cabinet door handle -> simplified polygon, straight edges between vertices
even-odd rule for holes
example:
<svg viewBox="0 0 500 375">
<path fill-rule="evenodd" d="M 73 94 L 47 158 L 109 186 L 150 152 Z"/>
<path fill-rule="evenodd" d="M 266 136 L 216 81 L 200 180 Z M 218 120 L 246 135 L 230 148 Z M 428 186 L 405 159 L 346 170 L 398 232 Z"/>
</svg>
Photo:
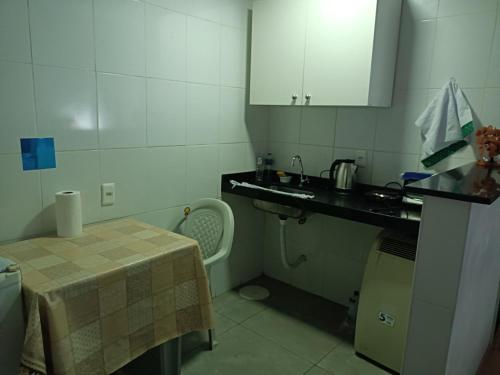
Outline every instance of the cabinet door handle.
<svg viewBox="0 0 500 375">
<path fill-rule="evenodd" d="M 292 94 L 291 98 L 293 99 L 291 100 L 297 100 L 298 96 L 297 94 Z"/>
<path fill-rule="evenodd" d="M 306 100 L 310 100 L 311 98 L 311 94 L 306 94 L 305 97 Z"/>
</svg>

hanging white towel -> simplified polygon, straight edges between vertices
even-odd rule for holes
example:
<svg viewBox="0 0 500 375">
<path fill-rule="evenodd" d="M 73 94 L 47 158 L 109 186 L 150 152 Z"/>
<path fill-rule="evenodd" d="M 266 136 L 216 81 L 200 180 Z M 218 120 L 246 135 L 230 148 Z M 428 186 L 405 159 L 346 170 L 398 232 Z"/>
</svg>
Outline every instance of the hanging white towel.
<svg viewBox="0 0 500 375">
<path fill-rule="evenodd" d="M 467 138 L 474 130 L 472 111 L 466 98 L 454 79 L 451 79 L 438 93 L 415 123 L 420 129 L 424 138 L 422 150 L 423 154 L 422 164 L 426 167 L 430 167 L 454 153 L 468 144 Z"/>
</svg>

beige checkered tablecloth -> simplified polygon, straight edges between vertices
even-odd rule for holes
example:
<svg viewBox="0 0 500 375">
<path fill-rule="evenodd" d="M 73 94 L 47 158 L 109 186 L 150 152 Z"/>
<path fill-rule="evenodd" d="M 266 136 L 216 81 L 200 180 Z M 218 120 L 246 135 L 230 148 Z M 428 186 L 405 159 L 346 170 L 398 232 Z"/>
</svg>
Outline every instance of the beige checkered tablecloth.
<svg viewBox="0 0 500 375">
<path fill-rule="evenodd" d="M 16 261 L 21 266 L 23 293 L 27 317 L 27 329 L 22 360 L 23 365 L 38 372 L 50 374 L 86 375 L 111 373 L 155 346 L 193 330 L 205 330 L 213 327 L 213 313 L 206 274 L 197 241 L 132 219 L 125 219 L 86 226 L 82 236 L 70 239 L 47 236 L 14 243 L 0 247 L 0 256 Z"/>
</svg>

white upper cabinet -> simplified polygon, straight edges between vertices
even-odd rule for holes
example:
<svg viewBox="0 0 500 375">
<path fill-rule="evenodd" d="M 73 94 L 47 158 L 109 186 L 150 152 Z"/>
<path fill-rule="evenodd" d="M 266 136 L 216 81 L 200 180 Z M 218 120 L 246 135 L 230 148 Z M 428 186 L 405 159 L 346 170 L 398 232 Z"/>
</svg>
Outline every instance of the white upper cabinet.
<svg viewBox="0 0 500 375">
<path fill-rule="evenodd" d="M 253 6 L 252 56 L 251 75 L 256 78 L 252 80 L 252 88 L 257 104 L 281 105 L 302 104 L 302 79 L 304 63 L 304 48 L 306 35 L 307 9 L 307 3 L 303 0 L 274 0 L 270 1 L 256 1 Z"/>
<path fill-rule="evenodd" d="M 401 0 L 255 0 L 253 10 L 250 104 L 267 105 L 358 106 L 391 106 L 401 6 Z"/>
</svg>

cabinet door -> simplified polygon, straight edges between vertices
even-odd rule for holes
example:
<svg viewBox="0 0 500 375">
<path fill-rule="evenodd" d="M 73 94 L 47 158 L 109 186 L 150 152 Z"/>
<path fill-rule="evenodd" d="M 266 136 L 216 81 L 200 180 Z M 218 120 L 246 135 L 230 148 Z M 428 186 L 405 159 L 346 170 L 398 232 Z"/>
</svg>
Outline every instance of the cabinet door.
<svg viewBox="0 0 500 375">
<path fill-rule="evenodd" d="M 306 0 L 261 0 L 253 2 L 252 40 L 251 63 L 250 104 L 278 105 L 289 105 L 302 104 L 302 88 L 307 10 Z"/>
<path fill-rule="evenodd" d="M 377 8 L 377 0 L 309 0 L 308 20 L 305 55 L 304 78 L 304 97 L 309 98 L 305 100 L 305 105 L 368 105 L 372 56 L 375 24 Z"/>
</svg>

